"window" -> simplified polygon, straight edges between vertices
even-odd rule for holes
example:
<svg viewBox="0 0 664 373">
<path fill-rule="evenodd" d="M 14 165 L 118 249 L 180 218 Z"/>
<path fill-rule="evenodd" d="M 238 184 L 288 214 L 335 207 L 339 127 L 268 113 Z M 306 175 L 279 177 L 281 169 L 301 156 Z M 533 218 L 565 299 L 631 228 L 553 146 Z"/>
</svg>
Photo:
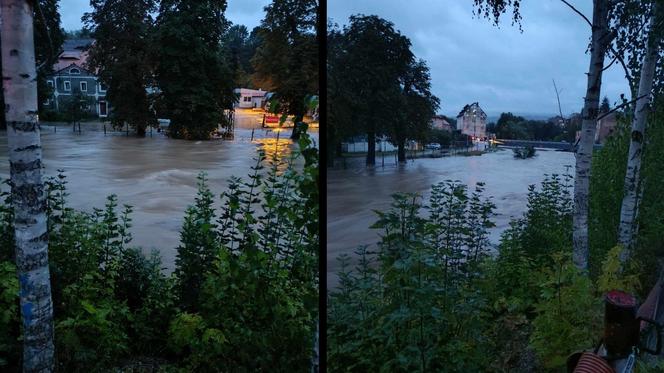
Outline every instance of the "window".
<svg viewBox="0 0 664 373">
<path fill-rule="evenodd" d="M 246 96 L 243 98 L 244 102 L 251 102 L 251 97 L 247 96 Z"/>
<path fill-rule="evenodd" d="M 80 90 L 84 92 L 87 92 L 87 82 L 80 82 Z"/>
<path fill-rule="evenodd" d="M 55 87 L 54 86 L 54 82 L 52 80 L 48 80 L 47 82 L 47 86 L 51 88 Z"/>
<path fill-rule="evenodd" d="M 99 83 L 99 91 L 102 92 L 106 92 L 106 85 L 102 84 L 104 83 Z"/>
<path fill-rule="evenodd" d="M 70 81 L 64 81 L 64 90 L 67 91 L 71 91 L 71 85 Z"/>
<path fill-rule="evenodd" d="M 73 75 L 78 75 L 80 74 L 80 70 L 77 68 L 73 68 L 69 70 L 69 73 Z"/>
</svg>

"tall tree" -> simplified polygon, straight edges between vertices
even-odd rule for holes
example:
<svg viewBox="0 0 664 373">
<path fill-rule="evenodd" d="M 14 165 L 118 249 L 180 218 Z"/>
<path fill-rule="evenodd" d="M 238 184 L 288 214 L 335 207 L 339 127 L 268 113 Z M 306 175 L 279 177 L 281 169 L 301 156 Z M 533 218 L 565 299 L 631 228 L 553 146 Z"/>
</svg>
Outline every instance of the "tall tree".
<svg viewBox="0 0 664 373">
<path fill-rule="evenodd" d="M 233 25 L 228 30 L 224 36 L 223 41 L 223 45 L 226 49 L 230 63 L 230 67 L 234 74 L 234 78 L 239 87 L 253 88 L 257 89 L 263 87 L 259 85 L 255 85 L 251 77 L 254 71 L 251 61 L 258 46 L 259 41 L 256 29 L 250 34 L 245 25 Z"/>
<path fill-rule="evenodd" d="M 155 43 L 157 47 L 157 82 L 162 96 L 171 118 L 169 132 L 173 137 L 187 139 L 209 139 L 214 130 L 229 123 L 224 110 L 231 109 L 236 98 L 233 92 L 235 84 L 232 77 L 233 73 L 221 46 L 222 38 L 229 25 L 224 15 L 226 8 L 226 0 L 187 1 L 183 0 L 163 0 L 160 4 Z"/>
<path fill-rule="evenodd" d="M 115 128 L 122 128 L 127 123 L 135 129 L 138 136 L 145 136 L 147 127 L 157 123 L 146 88 L 152 84 L 153 73 L 150 49 L 152 44 L 150 39 L 154 24 L 152 14 L 156 9 L 156 0 L 91 0 L 92 11 L 82 16 L 85 23 L 95 41 L 89 52 L 88 66 L 97 72 L 100 79 L 107 87 L 106 97 L 113 105 L 111 120 Z"/>
<path fill-rule="evenodd" d="M 407 74 L 414 60 L 410 47 L 410 41 L 394 29 L 393 24 L 377 16 L 354 15 L 350 17 L 348 26 L 344 27 L 343 32 L 335 36 L 337 45 L 331 53 L 328 75 L 330 84 L 328 88 L 329 101 L 336 103 L 331 117 L 336 133 L 337 142 L 341 137 L 361 133 L 366 134 L 368 146 L 366 165 L 375 165 L 375 145 L 377 136 L 386 135 L 391 128 L 396 128 L 392 123 L 399 120 L 400 116 L 396 114 L 402 98 L 401 81 Z"/>
<path fill-rule="evenodd" d="M 629 75 L 622 55 L 624 51 L 616 50 L 612 47 L 617 35 L 639 29 L 632 27 L 641 6 L 641 2 L 632 0 L 611 1 L 607 0 L 593 0 L 593 10 L 592 21 L 566 0 L 560 0 L 574 12 L 581 16 L 590 25 L 591 33 L 589 49 L 590 55 L 586 91 L 582 113 L 581 135 L 576 152 L 576 161 L 574 187 L 573 240 L 573 262 L 580 270 L 587 270 L 589 253 L 588 240 L 588 207 L 589 181 L 596 124 L 598 116 L 601 87 L 605 58 L 610 52 L 613 56 L 613 62 L 619 60 L 625 69 L 629 80 Z M 519 22 L 521 18 L 519 11 L 520 0 L 473 0 L 478 13 L 493 20 L 497 24 L 500 16 L 511 7 L 513 11 L 513 22 Z"/>
<path fill-rule="evenodd" d="M 341 156 L 342 152 L 341 142 L 346 138 L 359 134 L 358 130 L 359 126 L 352 126 L 352 119 L 351 101 L 348 96 L 353 93 L 346 89 L 349 87 L 343 82 L 346 72 L 347 67 L 343 62 L 344 48 L 344 34 L 337 24 L 329 23 L 327 28 L 328 32 L 327 39 L 327 64 L 326 68 L 327 76 L 327 121 L 325 126 L 327 135 L 327 167 L 334 167 L 336 157 Z"/>
<path fill-rule="evenodd" d="M 610 103 L 608 97 L 604 96 L 604 97 L 601 102 L 599 110 L 599 113 L 602 114 L 608 113 L 610 110 Z"/>
<path fill-rule="evenodd" d="M 265 9 L 266 14 L 261 23 L 260 35 L 263 41 L 253 60 L 254 67 L 258 75 L 272 82 L 279 104 L 279 111 L 285 114 L 293 115 L 295 124 L 301 122 L 307 110 L 306 100 L 308 96 L 318 94 L 319 90 L 318 81 L 318 45 L 316 32 L 318 4 L 317 0 L 274 0 Z M 293 129 L 292 138 L 298 138 L 297 125 Z"/>
<path fill-rule="evenodd" d="M 653 86 L 660 48 L 662 42 L 661 17 L 658 4 L 654 4 L 650 17 L 650 29 L 647 40 L 645 53 L 640 71 L 639 85 L 631 128 L 630 142 L 627 161 L 627 166 L 624 183 L 624 194 L 621 207 L 620 222 L 618 233 L 618 241 L 623 247 L 620 258 L 624 263 L 628 258 L 632 248 L 635 234 L 635 224 L 638 214 L 638 206 L 637 199 L 640 188 L 640 177 L 644 148 L 646 123 L 649 113 Z"/>
<path fill-rule="evenodd" d="M 396 111 L 395 117 L 400 119 L 397 121 L 392 121 L 392 127 L 391 134 L 392 142 L 397 144 L 398 162 L 406 162 L 406 158 L 405 145 L 407 140 L 424 140 L 429 132 L 431 121 L 439 106 L 439 99 L 431 93 L 431 81 L 429 70 L 423 60 L 418 60 L 411 63 L 405 73 L 400 79 L 401 95 L 399 102 L 392 109 Z"/>
<path fill-rule="evenodd" d="M 5 97 L 5 116 L 8 127 L 8 144 L 14 215 L 16 258 L 20 290 L 20 304 L 23 328 L 23 372 L 50 372 L 54 370 L 53 314 L 48 256 L 48 240 L 45 193 L 42 172 L 40 135 L 37 117 L 37 90 L 33 24 L 33 2 L 28 0 L 0 0 L 2 52 L 2 63 L 3 89 Z"/>
</svg>

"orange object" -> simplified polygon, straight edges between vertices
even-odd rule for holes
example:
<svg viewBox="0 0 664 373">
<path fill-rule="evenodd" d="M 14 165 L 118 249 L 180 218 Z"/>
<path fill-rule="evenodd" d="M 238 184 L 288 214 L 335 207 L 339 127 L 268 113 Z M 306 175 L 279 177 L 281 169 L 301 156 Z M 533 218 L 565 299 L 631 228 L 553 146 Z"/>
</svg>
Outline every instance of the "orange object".
<svg viewBox="0 0 664 373">
<path fill-rule="evenodd" d="M 610 366 L 608 362 L 596 354 L 589 352 L 583 352 L 573 372 L 576 373 L 615 373 L 615 370 Z"/>
</svg>

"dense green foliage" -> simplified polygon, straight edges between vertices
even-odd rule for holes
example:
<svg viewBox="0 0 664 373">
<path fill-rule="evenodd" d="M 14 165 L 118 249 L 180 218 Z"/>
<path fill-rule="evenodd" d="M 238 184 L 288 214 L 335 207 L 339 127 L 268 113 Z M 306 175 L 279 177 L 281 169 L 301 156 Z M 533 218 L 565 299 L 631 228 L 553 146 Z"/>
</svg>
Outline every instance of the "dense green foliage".
<svg viewBox="0 0 664 373">
<path fill-rule="evenodd" d="M 513 148 L 514 157 L 520 159 L 525 159 L 534 157 L 536 154 L 536 150 L 532 145 L 528 145 L 528 146 Z"/>
<path fill-rule="evenodd" d="M 269 82 L 257 80 L 254 75 L 255 72 L 251 60 L 261 42 L 260 34 L 260 28 L 256 27 L 249 33 L 245 25 L 233 25 L 227 31 L 223 39 L 223 44 L 227 51 L 230 61 L 231 69 L 234 73 L 234 80 L 239 87 L 268 90 L 272 88 Z"/>
<path fill-rule="evenodd" d="M 363 247 L 356 252 L 361 262 L 353 273 L 345 264 L 340 276 L 340 288 L 331 294 L 328 315 L 329 366 L 332 371 L 478 371 L 486 364 L 487 356 L 482 352 L 487 342 L 481 331 L 488 327 L 483 316 L 487 300 L 486 295 L 477 290 L 477 284 L 483 281 L 482 264 L 488 253 L 488 229 L 493 225 L 490 219 L 495 205 L 483 196 L 483 187 L 480 183 L 471 194 L 464 185 L 449 181 L 434 186 L 426 209 L 430 217 L 425 219 L 421 211 L 420 196 L 405 194 L 395 195 L 392 207 L 388 212 L 379 213 L 379 220 L 373 227 L 384 231 L 377 253 Z"/>
<path fill-rule="evenodd" d="M 356 253 L 360 263 L 354 268 L 347 267 L 348 257 L 341 257 L 344 266 L 340 274 L 340 286 L 329 294 L 328 324 L 329 364 L 332 371 L 496 371 L 561 371 L 570 353 L 595 346 L 602 334 L 602 294 L 616 288 L 634 292 L 649 289 L 652 279 L 643 275 L 644 262 L 642 258 L 630 263 L 623 273 L 618 258 L 620 247 L 607 248 L 598 259 L 598 270 L 591 277 L 579 272 L 571 261 L 572 200 L 571 195 L 571 176 L 550 175 L 538 187 L 530 186 L 527 209 L 522 218 L 513 220 L 501 237 L 497 255 L 490 256 L 486 233 L 491 224 L 493 206 L 479 191 L 468 197 L 465 186 L 450 182 L 433 186 L 426 213 L 420 213 L 419 197 L 414 195 L 396 195 L 392 210 L 378 213 L 378 222 L 372 227 L 383 229 L 384 233 L 377 247 L 360 247 Z"/>
<path fill-rule="evenodd" d="M 177 0 L 165 0 L 160 2 L 154 41 L 156 56 L 156 78 L 163 104 L 167 108 L 166 117 L 171 119 L 169 130 L 170 135 L 177 138 L 192 139 L 209 139 L 218 126 L 226 127 L 230 122 L 224 110 L 231 110 L 236 98 L 232 91 L 235 87 L 233 72 L 222 47 L 221 42 L 229 24 L 224 15 L 226 4 L 226 0 L 213 0 L 196 2 Z"/>
<path fill-rule="evenodd" d="M 417 60 L 411 50 L 411 41 L 395 29 L 393 24 L 377 16 L 352 15 L 349 19 L 349 24 L 342 29 L 332 27 L 328 37 L 328 100 L 330 111 L 327 130 L 329 143 L 336 153 L 328 153 L 333 158 L 339 154 L 341 142 L 352 136 L 366 135 L 369 146 L 366 161 L 368 165 L 375 164 L 375 140 L 377 136 L 388 136 L 390 142 L 399 148 L 399 161 L 405 161 L 405 144 L 407 140 L 425 140 L 430 128 L 432 118 L 439 105 L 439 101 L 430 91 L 430 73 L 424 61 Z"/>
<path fill-rule="evenodd" d="M 615 244 L 618 236 L 617 227 L 620 220 L 620 209 L 622 201 L 627 154 L 628 154 L 631 117 L 620 114 L 618 121 L 618 126 L 603 148 L 595 153 L 593 161 L 593 171 L 591 182 L 590 212 L 592 217 L 589 228 L 591 247 L 591 272 L 595 274 L 599 271 L 599 267 L 593 264 L 593 257 L 600 261 Z M 643 283 L 652 283 L 657 277 L 656 258 L 664 255 L 664 241 L 662 234 L 664 223 L 662 212 L 664 208 L 664 201 L 661 197 L 661 191 L 664 187 L 664 168 L 660 167 L 664 154 L 664 111 L 661 98 L 653 104 L 653 111 L 647 121 L 645 151 L 642 165 L 640 186 L 642 190 L 638 203 L 640 207 L 637 222 L 638 229 L 634 254 L 644 263 L 642 278 Z"/>
<path fill-rule="evenodd" d="M 318 155 L 308 136 L 303 136 L 289 159 L 260 156 L 247 181 L 237 178 L 230 180 L 229 189 L 223 193 L 219 210 L 213 207 L 214 199 L 203 173 L 199 176 L 198 193 L 194 203 L 185 214 L 175 271 L 171 276 L 165 275 L 158 254 L 145 257 L 140 248 L 131 247 L 132 206 L 119 207 L 116 196 L 109 196 L 104 208 L 83 212 L 68 207 L 67 179 L 61 174 L 47 182 L 47 212 L 49 232 L 49 253 L 54 311 L 58 369 L 66 372 L 126 370 L 142 365 L 144 369 L 163 369 L 167 371 L 304 371 L 309 369 L 313 350 L 318 300 Z M 0 368 L 4 371 L 17 371 L 20 363 L 18 288 L 13 256 L 12 215 L 7 193 L 0 207 Z"/>
<path fill-rule="evenodd" d="M 90 49 L 88 63 L 89 67 L 97 72 L 98 77 L 107 87 L 106 98 L 114 104 L 110 115 L 113 127 L 122 128 L 127 123 L 136 129 L 138 136 L 145 136 L 147 126 L 156 126 L 156 120 L 146 88 L 152 85 L 151 40 L 154 24 L 152 14 L 156 9 L 158 3 L 154 0 L 127 0 L 121 1 L 93 0 L 90 4 L 93 11 L 85 14 L 83 19 L 95 42 Z"/>
<path fill-rule="evenodd" d="M 567 138 L 566 134 L 567 130 L 565 127 L 554 121 L 528 120 L 520 116 L 516 116 L 509 112 L 507 113 L 502 113 L 495 126 L 487 127 L 487 131 L 495 133 L 497 138 L 504 139 L 534 140 L 541 141 L 561 141 Z"/>
</svg>

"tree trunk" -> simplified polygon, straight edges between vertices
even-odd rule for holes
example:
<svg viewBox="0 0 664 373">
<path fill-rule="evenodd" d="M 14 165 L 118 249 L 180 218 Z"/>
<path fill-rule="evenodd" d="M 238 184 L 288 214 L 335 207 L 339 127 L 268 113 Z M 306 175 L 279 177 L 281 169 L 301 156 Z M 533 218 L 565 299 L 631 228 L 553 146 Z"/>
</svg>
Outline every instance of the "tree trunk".
<svg viewBox="0 0 664 373">
<path fill-rule="evenodd" d="M 50 279 L 48 261 L 48 235 L 46 221 L 46 206 L 44 185 L 42 181 L 42 170 L 39 125 L 37 121 L 37 88 L 33 33 L 32 0 L 0 0 L 3 76 L 3 87 L 5 95 L 5 114 L 8 127 L 8 145 L 14 214 L 15 243 L 20 292 L 20 304 L 23 327 L 23 372 L 50 372 L 54 370 L 53 320 Z"/>
<path fill-rule="evenodd" d="M 585 271 L 588 267 L 589 246 L 588 237 L 588 207 L 589 183 L 593 148 L 600 97 L 600 93 L 605 54 L 611 41 L 611 37 L 608 27 L 608 14 L 609 8 L 607 0 L 595 0 L 593 7 L 593 22 L 590 51 L 591 55 L 587 81 L 587 87 L 582 114 L 582 127 L 576 157 L 574 196 L 573 231 L 573 261 L 577 268 Z"/>
<path fill-rule="evenodd" d="M 400 163 L 404 163 L 408 160 L 406 160 L 405 142 L 404 140 L 400 140 L 398 143 L 398 162 Z"/>
<path fill-rule="evenodd" d="M 303 121 L 303 115 L 298 114 L 294 116 L 293 120 L 293 124 L 294 124 L 290 138 L 294 141 L 295 141 L 299 140 L 300 136 L 300 132 L 298 124 Z"/>
<path fill-rule="evenodd" d="M 375 165 L 375 150 L 376 146 L 375 137 L 375 132 L 371 131 L 367 133 L 367 153 L 366 164 L 367 166 L 371 166 Z"/>
<path fill-rule="evenodd" d="M 635 221 L 638 214 L 637 202 L 638 190 L 645 137 L 645 129 L 651 98 L 651 94 L 657 61 L 658 53 L 658 41 L 653 30 L 655 22 L 655 13 L 658 9 L 654 9 L 650 19 L 651 30 L 648 39 L 646 53 L 642 64 L 637 98 L 631 130 L 631 137 L 624 183 L 624 196 L 622 202 L 621 209 L 618 242 L 624 247 L 619 257 L 623 263 L 628 259 L 630 250 L 633 246 L 633 239 L 635 232 Z"/>
<path fill-rule="evenodd" d="M 146 135 L 146 129 L 147 127 L 143 125 L 137 125 L 136 128 L 136 132 L 138 137 L 145 137 Z"/>
</svg>

